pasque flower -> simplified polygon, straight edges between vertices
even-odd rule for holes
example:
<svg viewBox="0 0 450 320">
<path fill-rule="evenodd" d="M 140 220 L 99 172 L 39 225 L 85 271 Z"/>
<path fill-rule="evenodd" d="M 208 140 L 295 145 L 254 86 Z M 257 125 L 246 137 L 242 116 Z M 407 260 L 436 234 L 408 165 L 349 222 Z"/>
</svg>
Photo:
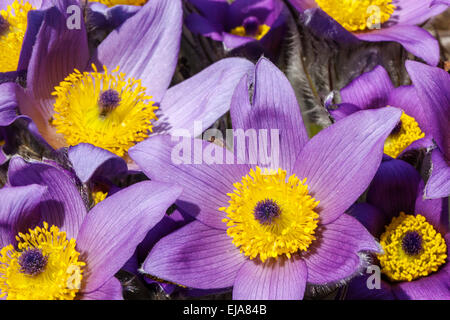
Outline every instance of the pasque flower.
<svg viewBox="0 0 450 320">
<path fill-rule="evenodd" d="M 424 194 L 428 198 L 436 198 L 447 197 L 450 193 L 450 170 L 448 163 L 450 156 L 450 140 L 448 126 L 448 121 L 450 114 L 450 75 L 443 70 L 413 61 L 406 61 L 406 68 L 412 80 L 412 85 L 394 88 L 387 72 L 380 66 L 356 79 L 340 91 L 342 102 L 337 109 L 329 111 L 337 121 L 360 110 L 379 108 L 387 106 L 393 106 L 403 110 L 401 120 L 398 125 L 388 138 L 385 144 L 385 153 L 393 158 L 400 157 L 410 150 L 422 148 L 433 148 L 431 155 L 432 165 L 430 178 L 427 183 Z"/>
<path fill-rule="evenodd" d="M 194 152 L 191 164 L 172 162 L 173 150 L 177 145 L 170 136 L 159 135 L 140 143 L 130 149 L 130 155 L 148 177 L 168 182 L 176 181 L 184 190 L 176 202 L 177 208 L 193 216 L 196 220 L 163 238 L 155 245 L 142 266 L 142 271 L 158 278 L 186 286 L 200 289 L 233 288 L 233 299 L 302 299 L 307 283 L 321 285 L 335 283 L 353 276 L 365 264 L 360 254 L 364 251 L 378 251 L 378 245 L 365 229 L 353 218 L 343 213 L 357 199 L 370 183 L 382 158 L 384 141 L 400 119 L 401 110 L 394 108 L 363 111 L 349 117 L 324 130 L 309 141 L 304 126 L 295 94 L 287 79 L 271 62 L 263 58 L 257 63 L 254 76 L 243 76 L 234 93 L 231 106 L 232 129 L 279 130 L 279 166 L 268 167 L 265 156 L 259 157 L 249 147 L 249 159 L 257 159 L 254 165 L 250 165 L 227 150 L 200 140 L 188 140 L 196 144 L 202 143 L 205 150 L 232 161 L 233 164 L 201 163 L 199 154 Z M 250 103 L 249 85 L 252 89 Z"/>
<path fill-rule="evenodd" d="M 144 238 L 150 229 L 162 219 L 167 209 L 181 192 L 180 188 L 170 184 L 151 181 L 137 183 L 110 196 L 98 204 L 88 212 L 71 173 L 51 164 L 43 163 L 28 163 L 18 157 L 13 157 L 10 162 L 7 186 L 0 190 L 2 200 L 0 214 L 0 297 L 9 299 L 122 299 L 122 291 L 121 284 L 114 276 L 132 255 L 137 246 Z"/>
<path fill-rule="evenodd" d="M 342 1 L 334 0 L 330 1 L 322 0 L 288 0 L 301 14 L 303 21 L 319 34 L 327 37 L 331 36 L 334 40 L 348 42 L 361 40 L 373 42 L 386 41 L 392 41 L 400 43 L 405 49 L 434 67 L 439 63 L 439 44 L 430 33 L 418 26 L 430 18 L 443 12 L 448 6 L 448 2 L 427 0 L 422 1 L 412 0 L 348 0 Z"/>
<path fill-rule="evenodd" d="M 0 6 L 0 83 L 17 78 L 17 71 L 26 71 L 31 56 L 32 48 L 36 40 L 36 35 L 42 22 L 43 16 L 45 11 L 51 4 L 51 0 L 2 0 Z"/>
<path fill-rule="evenodd" d="M 233 1 L 230 5 L 227 0 L 189 0 L 196 8 L 200 12 L 190 14 L 186 19 L 186 26 L 193 32 L 209 37 L 214 40 L 223 42 L 226 48 L 233 49 L 255 41 L 264 41 L 275 30 L 280 29 L 284 22 L 284 17 L 282 13 L 284 7 L 282 1 L 266 0 L 239 0 Z"/>
<path fill-rule="evenodd" d="M 449 257 L 450 241 L 447 198 L 439 199 L 423 199 L 424 182 L 414 167 L 404 161 L 391 159 L 382 163 L 369 188 L 366 203 L 353 206 L 349 213 L 356 217 L 380 241 L 384 253 L 377 255 L 377 261 L 383 275 L 381 281 L 381 288 L 369 290 L 366 284 L 368 274 L 354 279 L 350 283 L 347 294 L 348 299 L 442 299 L 446 300 L 450 299 L 450 270 Z"/>
<path fill-rule="evenodd" d="M 81 29 L 69 30 L 66 25 L 66 7 L 76 2 L 69 0 L 56 0 L 56 7 L 46 13 L 34 47 L 27 73 L 27 85 L 25 89 L 14 83 L 6 83 L 0 86 L 7 102 L 0 106 L 0 125 L 7 125 L 17 117 L 17 106 L 22 114 L 32 119 L 39 134 L 54 148 L 87 143 L 103 148 L 125 158 L 129 147 L 147 138 L 151 132 L 192 127 L 194 120 L 202 120 L 204 126 L 208 127 L 229 108 L 230 89 L 234 88 L 241 76 L 252 66 L 246 59 L 233 58 L 220 61 L 190 79 L 168 89 L 176 66 L 180 40 L 182 19 L 181 1 L 152 0 L 108 36 L 98 47 L 93 55 L 89 56 L 85 27 L 81 20 Z"/>
</svg>

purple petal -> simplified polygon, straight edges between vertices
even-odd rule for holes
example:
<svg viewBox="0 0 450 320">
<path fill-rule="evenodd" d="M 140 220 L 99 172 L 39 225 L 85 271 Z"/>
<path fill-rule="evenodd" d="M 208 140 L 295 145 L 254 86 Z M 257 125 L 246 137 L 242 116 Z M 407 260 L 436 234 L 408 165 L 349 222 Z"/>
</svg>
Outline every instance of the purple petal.
<svg viewBox="0 0 450 320">
<path fill-rule="evenodd" d="M 301 179 L 307 178 L 306 182 L 313 197 L 320 202 L 318 207 L 321 223 L 326 224 L 336 219 L 357 200 L 367 187 L 375 174 L 382 159 L 384 142 L 399 120 L 401 113 L 399 109 L 389 107 L 380 109 L 361 111 L 349 116 L 320 132 L 304 147 L 298 157 L 294 171 Z"/>
<path fill-rule="evenodd" d="M 330 41 L 335 41 L 341 44 L 347 44 L 349 45 L 358 43 L 359 41 L 357 37 L 343 27 L 336 21 L 327 14 L 322 10 L 318 8 L 312 8 L 300 13 L 299 18 L 300 22 L 312 32 L 316 36 L 324 39 Z"/>
<path fill-rule="evenodd" d="M 427 107 L 425 113 L 428 117 L 428 124 L 432 135 L 444 156 L 450 160 L 450 131 L 448 127 L 450 115 L 450 75 L 442 69 L 432 67 L 413 61 L 405 61 L 406 68 L 412 80 L 414 87 L 417 88 L 417 93 L 422 104 Z"/>
<path fill-rule="evenodd" d="M 224 34 L 223 32 L 223 41 L 224 45 L 227 50 L 231 50 L 245 45 L 256 41 L 253 37 L 248 37 L 240 36 L 225 32 Z"/>
<path fill-rule="evenodd" d="M 238 300 L 302 300 L 304 295 L 308 273 L 306 265 L 304 261 L 296 255 L 288 259 L 284 259 L 280 258 L 276 260 L 271 259 L 263 264 L 259 261 L 247 260 L 238 272 L 234 283 L 233 292 L 233 299 Z"/>
<path fill-rule="evenodd" d="M 204 16 L 210 21 L 218 25 L 222 26 L 225 24 L 229 7 L 227 0 L 207 0 L 209 1 L 201 0 L 189 0 L 189 2 L 193 4 L 200 12 Z"/>
<path fill-rule="evenodd" d="M 253 103 L 251 103 L 248 89 L 247 76 L 242 79 L 234 94 L 230 110 L 233 128 L 246 130 L 251 129 L 258 131 L 262 129 L 272 132 L 272 130 L 279 130 L 279 154 L 271 155 L 278 158 L 279 167 L 290 172 L 291 172 L 297 156 L 307 142 L 308 138 L 298 103 L 294 92 L 288 80 L 282 72 L 273 64 L 268 60 L 262 57 L 256 65 L 253 98 Z M 269 163 L 268 159 L 264 159 L 264 163 Z M 273 147 L 268 144 L 269 149 Z M 272 166 L 274 163 L 274 159 L 272 159 Z"/>
<path fill-rule="evenodd" d="M 223 26 L 217 24 L 196 13 L 192 13 L 185 20 L 186 25 L 190 31 L 196 34 L 200 34 L 206 37 L 210 37 L 212 39 L 216 41 L 222 41 L 223 39 L 222 32 Z"/>
<path fill-rule="evenodd" d="M 427 31 L 417 26 L 411 25 L 399 25 L 394 26 L 377 30 L 373 30 L 369 32 L 355 34 L 361 40 L 372 42 L 389 41 L 398 42 L 409 52 L 422 59 L 430 65 L 435 66 L 438 64 L 440 57 L 438 41 Z"/>
<path fill-rule="evenodd" d="M 322 227 L 317 233 L 316 237 L 317 239 L 303 256 L 308 269 L 308 283 L 323 285 L 329 283 L 334 283 L 352 276 L 359 272 L 363 266 L 364 260 L 357 254 L 363 251 L 369 251 L 380 252 L 380 248 L 371 234 L 354 218 L 345 214 L 333 222 Z"/>
<path fill-rule="evenodd" d="M 389 161 L 383 161 L 380 166 L 368 190 L 367 197 L 367 202 L 380 209 L 385 216 L 388 224 L 394 216 L 398 216 L 402 211 L 408 214 L 414 214 L 414 206 L 421 177 L 414 167 L 408 163 L 401 160 L 393 160 Z"/>
<path fill-rule="evenodd" d="M 432 1 L 430 6 L 433 6 L 441 4 L 448 6 L 450 6 L 450 1 L 448 0 L 434 0 Z"/>
<path fill-rule="evenodd" d="M 161 127 L 167 127 L 172 131 L 179 129 L 187 130 L 193 135 L 194 122 L 197 121 L 202 125 L 202 131 L 208 128 L 219 118 L 229 110 L 233 92 L 243 75 L 249 72 L 253 69 L 253 65 L 250 61 L 240 58 L 227 58 L 217 62 L 196 75 L 169 89 L 161 102 L 161 109 L 163 116 L 157 124 Z"/>
<path fill-rule="evenodd" d="M 345 297 L 346 300 L 396 300 L 394 295 L 390 284 L 381 279 L 380 284 L 380 289 L 375 288 L 371 289 L 368 288 L 367 282 L 370 275 L 363 274 L 365 275 L 359 276 L 354 278 L 349 282 Z M 368 281 L 371 283 L 372 279 Z"/>
<path fill-rule="evenodd" d="M 19 85 L 15 83 L 11 82 L 0 84 L 0 126 L 8 126 L 15 121 L 18 117 L 18 111 L 17 90 L 19 90 Z"/>
<path fill-rule="evenodd" d="M 70 14 L 66 13 L 66 8 L 71 5 L 76 5 L 79 3 L 74 0 L 56 0 L 55 6 L 46 11 L 43 23 L 38 33 L 29 64 L 27 78 L 27 93 L 36 100 L 30 104 L 25 103 L 20 105 L 21 112 L 29 116 L 37 123 L 38 127 L 43 123 L 48 125 L 48 121 L 51 117 L 53 113 L 53 103 L 54 99 L 51 94 L 57 85 L 76 68 L 82 71 L 86 66 L 89 56 L 86 31 L 84 25 L 84 19 L 81 20 L 81 29 L 75 29 L 71 30 L 67 28 L 67 20 Z M 39 127 L 40 130 L 45 131 L 45 127 Z"/>
<path fill-rule="evenodd" d="M 450 300 L 450 283 L 448 280 L 450 275 L 444 271 L 438 271 L 438 273 L 410 282 L 402 282 L 394 287 L 394 293 L 398 299 L 407 300 Z"/>
<path fill-rule="evenodd" d="M 172 140 L 170 136 L 158 135 L 150 138 L 129 149 L 129 155 L 149 178 L 161 181 L 176 183 L 183 187 L 183 192 L 176 203 L 177 207 L 209 226 L 220 229 L 226 229 L 226 225 L 222 220 L 226 215 L 218 209 L 227 205 L 229 200 L 227 193 L 233 192 L 233 183 L 241 181 L 242 177 L 249 173 L 249 166 L 237 164 L 236 158 L 227 150 L 205 141 L 182 138 L 184 146 L 188 145 L 191 151 L 182 150 L 187 154 L 187 160 L 178 164 L 174 159 L 174 155 L 179 153 L 178 147 L 182 142 L 173 142 L 181 139 Z M 216 152 L 222 155 L 223 164 L 207 164 L 202 157 L 202 151 L 214 146 Z M 231 159 L 233 164 L 225 164 L 226 159 Z"/>
<path fill-rule="evenodd" d="M 0 248 L 16 242 L 15 237 L 19 232 L 26 232 L 28 228 L 33 228 L 35 223 L 39 221 L 39 217 L 34 209 L 39 205 L 42 197 L 46 191 L 46 187 L 35 185 L 28 185 L 30 186 L 18 187 L 5 187 L 0 190 L 0 198 L 2 199 L 0 203 Z"/>
<path fill-rule="evenodd" d="M 388 105 L 402 109 L 406 114 L 414 118 L 419 125 L 421 129 L 426 135 L 430 135 L 432 133 L 432 129 L 429 125 L 427 115 L 428 109 L 429 111 L 429 106 L 421 103 L 417 90 L 414 86 L 400 86 L 391 91 L 387 103 Z"/>
<path fill-rule="evenodd" d="M 389 94 L 394 88 L 389 76 L 389 75 L 383 67 L 377 66 L 372 71 L 365 73 L 354 80 L 348 85 L 340 91 L 341 97 L 343 103 L 349 103 L 357 106 L 363 109 L 370 109 L 383 107 L 387 106 L 387 101 Z"/>
<path fill-rule="evenodd" d="M 425 189 L 425 198 L 429 199 L 433 199 L 447 197 L 450 195 L 450 167 L 447 162 L 442 153 L 438 149 L 434 149 L 431 154 L 432 168 L 431 176 L 427 182 Z"/>
<path fill-rule="evenodd" d="M 367 203 L 355 203 L 346 213 L 351 216 L 352 216 L 358 220 L 374 237 L 378 238 L 382 234 L 384 230 L 386 225 L 390 223 L 391 221 L 387 219 L 386 215 L 384 214 L 376 207 Z"/>
<path fill-rule="evenodd" d="M 8 172 L 8 177 L 9 183 L 13 186 L 24 186 L 33 184 L 37 184 L 47 186 L 47 191 L 42 198 L 39 208 L 41 219 L 51 225 L 55 225 L 67 233 L 67 238 L 75 238 L 86 214 L 86 207 L 79 193 L 74 177 L 69 176 L 69 173 L 61 169 L 48 164 L 34 162 L 28 163 L 18 156 L 11 159 Z"/>
<path fill-rule="evenodd" d="M 232 239 L 227 235 L 225 231 L 211 228 L 197 221 L 195 221 L 165 237 L 158 242 L 148 256 L 144 263 L 142 268 L 144 272 L 162 279 L 193 288 L 204 289 L 224 288 L 232 286 L 237 273 L 240 268 L 246 260 L 245 256 L 241 254 L 238 248 L 232 243 Z"/>
<path fill-rule="evenodd" d="M 151 95 L 156 102 L 160 102 L 170 83 L 176 66 L 180 43 L 182 19 L 181 0 L 170 1 L 160 0 L 152 0 L 142 7 L 138 12 L 110 34 L 99 46 L 95 57 L 97 64 L 104 65 L 113 70 L 120 65 L 120 71 L 124 73 L 130 78 L 141 79 L 143 87 L 147 88 L 147 94 Z"/>
<path fill-rule="evenodd" d="M 89 5 L 90 12 L 88 12 L 87 19 L 89 24 L 101 29 L 113 28 L 117 28 L 128 19 L 137 13 L 141 8 L 140 6 L 128 5 L 117 5 L 110 8 L 105 5 L 101 3 L 94 2 L 90 2 Z"/>
<path fill-rule="evenodd" d="M 133 254 L 137 246 L 144 238 L 148 231 L 156 225 L 163 217 L 167 209 L 175 200 L 181 192 L 180 188 L 176 186 L 152 181 L 147 181 L 135 184 L 114 194 L 95 206 L 84 220 L 77 237 L 77 248 L 82 254 L 87 265 L 86 284 L 83 291 L 90 292 L 100 287 L 122 267 Z"/>
<path fill-rule="evenodd" d="M 355 105 L 350 103 L 343 103 L 339 105 L 337 109 L 329 109 L 330 114 L 331 114 L 336 121 L 338 121 L 354 113 L 362 110 L 362 109 Z"/>
<path fill-rule="evenodd" d="M 166 214 L 158 224 L 148 233 L 143 241 L 139 245 L 137 252 L 137 258 L 140 264 L 143 260 L 144 261 L 151 249 L 160 239 L 174 231 L 182 227 L 195 220 L 194 218 L 187 214 L 182 213 L 178 210 L 176 210 L 169 215 Z"/>
<path fill-rule="evenodd" d="M 449 229 L 449 221 L 448 200 L 447 198 L 429 199 L 423 199 L 424 191 L 424 183 L 425 182 L 421 181 L 418 188 L 417 197 L 415 203 L 415 213 L 423 215 L 427 220 L 430 223 L 440 232 L 444 235 Z"/>
<path fill-rule="evenodd" d="M 87 183 L 93 176 L 107 177 L 114 176 L 122 173 L 127 172 L 127 164 L 123 159 L 108 151 L 94 146 L 90 144 L 83 143 L 69 148 L 68 153 L 69 158 L 77 175 L 83 183 Z"/>
<path fill-rule="evenodd" d="M 45 15 L 45 11 L 39 10 L 33 10 L 28 13 L 27 24 L 27 29 L 23 41 L 21 49 L 19 62 L 18 65 L 17 70 L 27 70 L 29 64 L 33 49 L 34 43 L 35 45 L 37 35 L 39 31 Z M 40 2 L 38 6 L 34 2 L 34 4 L 30 1 L 26 1 L 31 4 L 38 9 L 40 8 Z M 41 1 L 34 1 L 39 2 Z"/>
<path fill-rule="evenodd" d="M 397 8 L 395 10 L 393 16 L 388 20 L 398 24 L 402 24 L 417 25 L 421 24 L 430 18 L 439 14 L 446 10 L 446 6 L 433 6 L 437 4 L 437 3 L 431 0 L 423 0 L 419 1 L 413 0 L 397 0 L 395 4 Z M 441 0 L 440 4 L 447 4 L 448 7 L 448 0 L 447 3 Z"/>
<path fill-rule="evenodd" d="M 257 17 L 261 24 L 265 24 L 271 27 L 280 14 L 283 8 L 283 5 L 281 1 L 273 0 L 236 0 L 231 3 L 230 7 L 227 24 L 231 28 L 242 25 L 242 24 L 246 17 L 252 16 Z"/>
<path fill-rule="evenodd" d="M 113 277 L 112 277 L 99 288 L 93 292 L 87 293 L 82 295 L 82 300 L 123 300 L 122 290 L 122 286 L 119 280 Z"/>
</svg>

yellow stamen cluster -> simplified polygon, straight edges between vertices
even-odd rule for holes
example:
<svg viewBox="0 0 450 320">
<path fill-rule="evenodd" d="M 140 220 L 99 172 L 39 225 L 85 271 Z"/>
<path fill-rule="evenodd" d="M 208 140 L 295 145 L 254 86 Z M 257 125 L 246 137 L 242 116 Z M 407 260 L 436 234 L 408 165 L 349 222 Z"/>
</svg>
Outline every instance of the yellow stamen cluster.
<svg viewBox="0 0 450 320">
<path fill-rule="evenodd" d="M 256 171 L 252 169 L 241 181 L 234 184 L 235 192 L 227 194 L 230 198 L 228 207 L 218 209 L 227 213 L 227 218 L 222 220 L 228 225 L 227 233 L 233 240 L 232 242 L 247 256 L 253 259 L 258 256 L 262 263 L 269 258 L 276 258 L 281 255 L 289 257 L 300 250 L 306 251 L 315 238 L 314 234 L 318 224 L 319 215 L 314 210 L 319 203 L 308 194 L 308 187 L 305 183 L 307 179 L 301 180 L 293 174 L 286 180 L 286 171 L 281 169 L 277 171 L 262 170 L 257 166 Z M 263 224 L 255 218 L 254 210 L 258 203 L 267 199 L 276 202 L 280 209 L 280 214 L 269 224 Z"/>
<path fill-rule="evenodd" d="M 234 35 L 246 37 L 250 37 L 254 38 L 258 40 L 262 39 L 270 30 L 270 26 L 266 25 L 267 24 L 263 24 L 258 26 L 258 30 L 256 34 L 254 35 L 248 35 L 244 26 L 239 26 L 231 30 L 230 33 Z"/>
<path fill-rule="evenodd" d="M 391 134 L 386 140 L 384 146 L 384 153 L 394 158 L 398 157 L 406 148 L 414 142 L 424 137 L 425 137 L 425 133 L 422 132 L 421 129 L 416 121 L 413 117 L 409 116 L 403 112 L 400 119 L 401 124 L 401 128 L 396 132 Z"/>
<path fill-rule="evenodd" d="M 117 5 L 131 5 L 142 6 L 147 3 L 148 0 L 90 0 L 90 2 L 98 2 L 106 5 L 109 7 L 111 7 Z"/>
<path fill-rule="evenodd" d="M 396 7 L 392 4 L 392 0 L 315 0 L 319 7 L 346 29 L 351 32 L 362 31 L 368 29 L 372 29 L 374 25 L 383 23 L 389 20 Z"/>
<path fill-rule="evenodd" d="M 392 221 L 386 228 L 380 239 L 380 243 L 385 253 L 378 256 L 383 273 L 387 275 L 391 280 L 398 281 L 411 281 L 428 275 L 433 272 L 437 271 L 440 266 L 445 263 L 447 256 L 447 247 L 444 239 L 441 234 L 434 229 L 432 225 L 428 223 L 423 215 L 407 215 L 401 212 L 399 217 L 394 217 Z M 403 250 L 402 243 L 404 236 L 409 232 L 416 232 L 422 237 L 421 250 L 417 255 L 410 255 Z"/>
<path fill-rule="evenodd" d="M 75 248 L 77 242 L 73 239 L 67 240 L 65 232 L 60 232 L 58 228 L 54 225 L 49 228 L 48 224 L 44 221 L 43 228 L 37 227 L 25 234 L 19 233 L 16 237 L 18 243 L 16 249 L 11 245 L 2 248 L 0 252 L 0 297 L 7 297 L 8 300 L 69 300 L 74 299 L 81 286 L 83 268 L 86 263 L 78 261 L 79 255 Z M 44 271 L 36 275 L 31 275 L 21 272 L 21 267 L 19 263 L 21 254 L 30 249 L 40 249 L 43 255 L 47 257 L 47 261 Z"/>
<path fill-rule="evenodd" d="M 55 114 L 52 122 L 58 133 L 62 133 L 68 145 L 76 145 L 80 143 L 88 143 L 110 151 L 124 158 L 129 148 L 148 137 L 152 129 L 152 121 L 157 119 L 154 111 L 158 108 L 150 101 L 151 97 L 146 95 L 146 89 L 141 86 L 141 80 L 126 79 L 126 74 L 119 72 L 119 66 L 110 73 L 105 66 L 103 73 L 97 72 L 97 68 L 93 65 L 94 72 L 81 72 L 76 70 L 62 81 L 52 94 L 56 97 L 54 108 Z M 116 108 L 104 114 L 99 105 L 99 100 L 101 93 L 110 89 L 116 91 L 120 97 L 120 102 Z"/>
<path fill-rule="evenodd" d="M 5 72 L 16 71 L 18 66 L 22 45 L 27 27 L 27 18 L 28 12 L 35 9 L 28 2 L 24 2 L 21 0 L 16 0 L 10 5 L 8 5 L 6 10 L 0 10 L 0 16 L 7 22 L 7 29 L 0 33 L 0 72 Z"/>
<path fill-rule="evenodd" d="M 93 202 L 94 200 L 94 205 L 96 205 L 102 201 L 105 200 L 108 194 L 107 192 L 99 191 L 94 191 L 93 193 L 92 191 Z"/>
</svg>

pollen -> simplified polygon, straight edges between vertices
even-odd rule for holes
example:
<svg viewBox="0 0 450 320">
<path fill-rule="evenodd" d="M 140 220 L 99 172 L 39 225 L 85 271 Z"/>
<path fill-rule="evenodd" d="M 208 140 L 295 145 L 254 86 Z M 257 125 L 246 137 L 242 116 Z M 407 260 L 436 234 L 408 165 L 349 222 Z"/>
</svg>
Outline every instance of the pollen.
<svg viewBox="0 0 450 320">
<path fill-rule="evenodd" d="M 18 66 L 22 45 L 27 27 L 27 18 L 28 12 L 35 9 L 31 4 L 22 0 L 16 0 L 10 5 L 8 5 L 6 10 L 0 10 L 0 72 L 5 72 L 16 71 Z"/>
<path fill-rule="evenodd" d="M 0 251 L 0 297 L 9 300 L 70 300 L 74 299 L 81 286 L 83 269 L 85 263 L 78 260 L 80 255 L 76 250 L 76 241 L 72 239 L 68 240 L 65 233 L 60 231 L 58 227 L 48 225 L 45 221 L 42 227 L 37 227 L 25 234 L 20 233 L 16 236 L 17 246 L 10 245 L 3 247 Z"/>
<path fill-rule="evenodd" d="M 99 191 L 94 191 L 93 193 L 92 191 L 92 196 L 94 204 L 95 205 L 96 205 L 102 201 L 105 200 L 108 194 L 107 192 Z"/>
<path fill-rule="evenodd" d="M 392 4 L 392 0 L 315 0 L 319 7 L 346 29 L 351 32 L 363 31 L 367 29 L 373 29 L 374 25 L 381 24 L 389 20 L 396 7 Z"/>
<path fill-rule="evenodd" d="M 259 20 L 255 17 L 251 16 L 245 19 L 242 26 L 238 26 L 234 28 L 230 31 L 231 34 L 244 37 L 250 37 L 259 40 L 263 38 L 270 30 L 270 26 L 264 24 L 260 24 Z"/>
<path fill-rule="evenodd" d="M 112 7 L 116 5 L 131 5 L 142 6 L 147 3 L 148 0 L 91 0 L 91 2 L 98 2 L 103 4 L 109 7 Z"/>
<path fill-rule="evenodd" d="M 392 281 L 411 281 L 421 277 L 424 277 L 438 270 L 439 267 L 445 263 L 447 256 L 447 246 L 442 235 L 433 228 L 422 215 L 407 215 L 402 211 L 399 216 L 394 218 L 381 236 L 380 243 L 385 253 L 378 256 L 382 270 Z"/>
<path fill-rule="evenodd" d="M 146 96 L 146 88 L 142 87 L 141 80 L 127 79 L 124 73 L 119 72 L 119 67 L 111 72 L 105 67 L 102 73 L 97 72 L 97 68 L 93 65 L 94 72 L 81 72 L 76 70 L 57 86 L 52 94 L 56 97 L 54 107 L 55 112 L 51 124 L 55 127 L 57 132 L 63 135 L 68 145 L 72 146 L 81 143 L 88 143 L 110 151 L 121 157 L 126 157 L 129 148 L 148 137 L 153 128 L 152 121 L 157 119 L 155 111 L 158 107 L 154 106 L 150 96 Z"/>
<path fill-rule="evenodd" d="M 258 168 L 252 170 L 239 182 L 235 183 L 233 193 L 227 194 L 230 198 L 228 207 L 219 208 L 220 211 L 224 211 L 228 216 L 222 221 L 228 225 L 227 234 L 232 238 L 232 242 L 240 251 L 251 259 L 258 258 L 263 262 L 269 258 L 276 258 L 284 254 L 287 258 L 300 251 L 306 251 L 315 238 L 314 234 L 318 224 L 319 215 L 314 210 L 319 203 L 309 195 L 305 179 L 301 180 L 293 174 L 287 178 L 286 171 L 281 169 L 277 171 Z"/>
<path fill-rule="evenodd" d="M 413 117 L 409 116 L 403 112 L 401 116 L 400 120 L 398 124 L 394 129 L 386 140 L 384 146 L 384 153 L 388 155 L 393 158 L 397 158 L 404 150 L 414 142 L 426 136 L 423 132 L 416 121 Z"/>
</svg>

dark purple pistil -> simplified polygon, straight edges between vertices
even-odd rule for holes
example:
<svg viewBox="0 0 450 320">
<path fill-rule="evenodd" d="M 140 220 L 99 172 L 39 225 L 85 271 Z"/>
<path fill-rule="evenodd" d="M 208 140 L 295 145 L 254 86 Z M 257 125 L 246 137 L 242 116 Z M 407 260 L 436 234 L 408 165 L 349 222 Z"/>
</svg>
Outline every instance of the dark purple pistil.
<svg viewBox="0 0 450 320">
<path fill-rule="evenodd" d="M 0 17 L 0 35 L 7 31 L 9 27 L 9 25 L 8 21 L 1 16 Z"/>
<path fill-rule="evenodd" d="M 111 89 L 107 89 L 109 90 L 104 91 L 100 94 L 99 101 L 98 103 L 101 110 L 102 115 L 105 115 L 110 112 L 114 110 L 119 104 L 121 99 L 119 93 L 115 90 Z"/>
<path fill-rule="evenodd" d="M 412 255 L 417 255 L 422 249 L 422 237 L 418 232 L 414 231 L 408 231 L 403 238 L 402 243 L 402 247 L 405 252 L 409 255 L 414 256 Z"/>
<path fill-rule="evenodd" d="M 402 128 L 402 121 L 400 120 L 394 128 L 391 133 L 391 135 L 395 135 L 399 133 L 400 133 L 400 132 Z"/>
<path fill-rule="evenodd" d="M 25 274 L 34 276 L 40 274 L 45 269 L 47 262 L 47 257 L 42 254 L 42 250 L 33 248 L 34 249 L 29 249 L 23 252 L 19 258 L 19 264 L 21 267 L 20 271 Z"/>
<path fill-rule="evenodd" d="M 262 224 L 271 224 L 273 220 L 274 219 L 279 216 L 281 211 L 280 208 L 276 202 L 270 199 L 264 199 L 266 200 L 259 201 L 255 207 L 254 210 L 254 215 L 257 220 Z"/>
<path fill-rule="evenodd" d="M 250 36 L 255 36 L 258 32 L 260 23 L 258 19 L 256 17 L 252 16 L 248 17 L 243 21 L 243 26 L 245 29 L 247 35 Z"/>
</svg>

